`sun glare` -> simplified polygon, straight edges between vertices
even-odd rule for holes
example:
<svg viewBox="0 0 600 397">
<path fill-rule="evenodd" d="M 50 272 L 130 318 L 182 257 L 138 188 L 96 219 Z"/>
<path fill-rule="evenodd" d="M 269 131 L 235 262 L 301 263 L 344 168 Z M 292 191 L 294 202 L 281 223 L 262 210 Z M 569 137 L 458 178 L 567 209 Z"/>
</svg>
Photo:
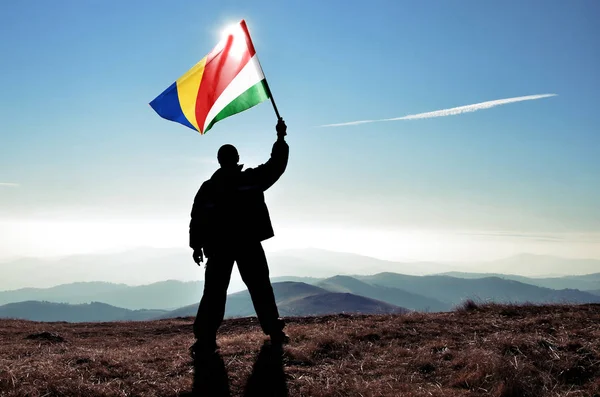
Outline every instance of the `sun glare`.
<svg viewBox="0 0 600 397">
<path fill-rule="evenodd" d="M 228 56 L 233 58 L 240 59 L 248 52 L 248 48 L 245 35 L 239 23 L 233 23 L 225 26 L 221 31 L 221 40 L 217 48 L 220 50 L 227 46 Z"/>
<path fill-rule="evenodd" d="M 228 37 L 230 35 L 235 34 L 236 29 L 239 25 L 239 23 L 229 23 L 223 27 L 220 31 L 219 36 L 220 41 L 225 41 Z"/>
</svg>

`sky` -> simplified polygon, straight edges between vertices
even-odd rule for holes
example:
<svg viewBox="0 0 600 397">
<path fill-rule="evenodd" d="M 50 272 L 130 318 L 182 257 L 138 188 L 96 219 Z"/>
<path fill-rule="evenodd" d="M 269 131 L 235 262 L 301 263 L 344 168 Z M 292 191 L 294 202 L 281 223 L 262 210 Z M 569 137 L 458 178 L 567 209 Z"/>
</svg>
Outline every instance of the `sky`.
<svg viewBox="0 0 600 397">
<path fill-rule="evenodd" d="M 275 114 L 268 102 L 217 123 L 205 136 L 159 117 L 147 104 L 213 48 L 225 26 L 245 18 L 279 110 L 287 123 L 291 158 L 286 173 L 266 195 L 277 236 L 264 244 L 269 251 L 291 248 L 315 247 L 398 260 L 470 260 L 495 259 L 524 252 L 572 257 L 600 258 L 600 42 L 600 3 L 592 0 L 571 2 L 553 0 L 511 1 L 322 1 L 282 2 L 260 1 L 39 1 L 0 2 L 0 261 L 21 256 L 45 257 L 91 252 L 110 252 L 137 247 L 186 247 L 190 207 L 198 187 L 217 169 L 216 152 L 223 143 L 235 144 L 245 166 L 253 167 L 267 160 L 275 137 Z M 435 113 L 441 117 L 403 117 L 504 99 L 547 94 L 555 95 L 466 112 Z M 352 121 L 398 119 L 354 125 Z"/>
</svg>

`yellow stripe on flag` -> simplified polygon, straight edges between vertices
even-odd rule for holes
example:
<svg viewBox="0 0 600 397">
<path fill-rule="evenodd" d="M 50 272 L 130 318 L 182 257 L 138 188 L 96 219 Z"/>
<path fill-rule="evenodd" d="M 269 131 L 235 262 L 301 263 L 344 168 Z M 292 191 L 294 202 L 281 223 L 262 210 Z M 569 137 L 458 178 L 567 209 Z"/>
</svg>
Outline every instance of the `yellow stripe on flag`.
<svg viewBox="0 0 600 397">
<path fill-rule="evenodd" d="M 185 74 L 176 81 L 178 97 L 182 111 L 189 122 L 200 132 L 201 132 L 196 119 L 196 102 L 200 85 L 204 71 L 207 57 L 205 57 L 200 61 Z"/>
</svg>

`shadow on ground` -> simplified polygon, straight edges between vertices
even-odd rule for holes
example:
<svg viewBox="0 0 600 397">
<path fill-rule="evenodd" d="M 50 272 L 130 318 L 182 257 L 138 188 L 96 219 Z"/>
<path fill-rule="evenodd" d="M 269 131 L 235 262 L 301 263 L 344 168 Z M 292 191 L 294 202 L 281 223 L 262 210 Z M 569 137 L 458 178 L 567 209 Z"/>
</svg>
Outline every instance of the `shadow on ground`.
<svg viewBox="0 0 600 397">
<path fill-rule="evenodd" d="M 255 361 L 252 372 L 247 381 L 243 397 L 256 397 L 261 396 L 288 397 L 288 390 L 283 365 L 283 350 L 281 346 L 272 346 L 268 340 L 263 345 Z M 212 356 L 194 360 L 194 378 L 192 391 L 180 394 L 180 397 L 205 396 L 226 397 L 232 397 L 229 385 L 227 371 L 223 360 L 218 352 Z"/>
<path fill-rule="evenodd" d="M 285 375 L 283 367 L 283 350 L 281 346 L 272 346 L 269 342 L 265 342 L 262 347 L 253 367 L 253 370 L 246 384 L 245 397 L 266 396 L 288 396 L 288 392 Z"/>
</svg>

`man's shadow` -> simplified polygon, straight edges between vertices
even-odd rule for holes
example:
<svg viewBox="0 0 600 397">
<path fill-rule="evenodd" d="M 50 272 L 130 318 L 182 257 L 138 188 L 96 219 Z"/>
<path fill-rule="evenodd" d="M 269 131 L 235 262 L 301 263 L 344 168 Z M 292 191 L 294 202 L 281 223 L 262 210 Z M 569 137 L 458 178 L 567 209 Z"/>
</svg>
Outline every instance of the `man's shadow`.
<svg viewBox="0 0 600 397">
<path fill-rule="evenodd" d="M 288 392 L 285 375 L 283 367 L 283 349 L 281 345 L 271 345 L 270 341 L 266 341 L 263 345 L 253 367 L 252 373 L 248 379 L 245 390 L 244 397 L 272 396 L 275 397 L 288 397 Z"/>
<path fill-rule="evenodd" d="M 194 359 L 193 384 L 191 393 L 181 393 L 180 397 L 204 396 L 227 397 L 231 397 L 228 381 L 227 373 L 223 359 L 218 352 L 206 357 L 198 357 Z"/>
<path fill-rule="evenodd" d="M 261 348 L 245 387 L 244 397 L 268 396 L 277 397 L 288 397 L 288 392 L 285 375 L 283 368 L 283 348 L 279 346 L 272 346 L 270 342 L 266 341 Z M 209 357 L 194 360 L 194 377 L 192 393 L 183 393 L 179 396 L 200 396 L 231 397 L 227 373 L 221 354 L 216 353 Z"/>
</svg>

